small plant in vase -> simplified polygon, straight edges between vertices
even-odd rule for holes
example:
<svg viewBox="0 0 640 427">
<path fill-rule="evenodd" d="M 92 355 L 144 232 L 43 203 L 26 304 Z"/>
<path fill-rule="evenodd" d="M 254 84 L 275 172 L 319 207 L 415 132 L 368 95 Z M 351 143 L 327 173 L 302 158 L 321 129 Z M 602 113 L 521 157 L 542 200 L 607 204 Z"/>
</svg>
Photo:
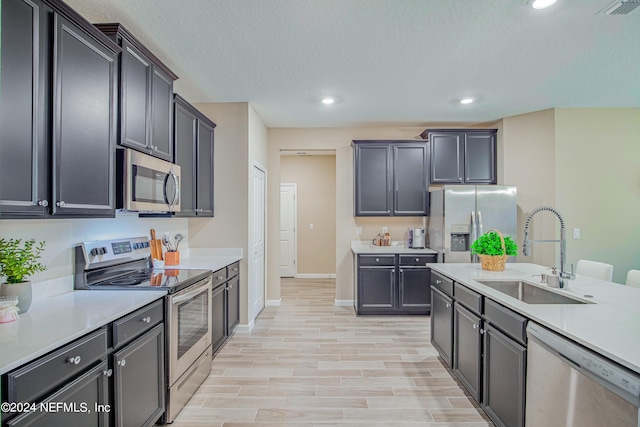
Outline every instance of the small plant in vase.
<svg viewBox="0 0 640 427">
<path fill-rule="evenodd" d="M 29 308 L 31 304 L 31 282 L 26 279 L 33 274 L 46 270 L 46 266 L 39 262 L 43 250 L 46 243 L 44 241 L 37 243 L 35 239 L 26 240 L 23 244 L 23 239 L 0 239 L 0 277 L 5 277 L 7 281 L 0 286 L 0 295 L 13 295 L 18 296 L 18 307 L 21 313 L 25 313 Z"/>
<path fill-rule="evenodd" d="M 517 244 L 508 236 L 504 237 L 500 231 L 496 230 L 491 230 L 478 238 L 471 246 L 471 253 L 476 254 L 480 257 L 482 269 L 493 271 L 503 271 L 508 257 L 517 255 Z"/>
</svg>

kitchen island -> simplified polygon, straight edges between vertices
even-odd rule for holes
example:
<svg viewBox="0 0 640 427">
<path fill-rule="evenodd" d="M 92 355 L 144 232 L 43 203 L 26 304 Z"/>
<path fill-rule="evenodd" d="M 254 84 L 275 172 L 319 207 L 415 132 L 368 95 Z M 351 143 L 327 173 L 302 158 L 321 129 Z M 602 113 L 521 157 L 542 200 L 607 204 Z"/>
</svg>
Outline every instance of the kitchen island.
<svg viewBox="0 0 640 427">
<path fill-rule="evenodd" d="M 640 289 L 635 288 L 576 274 L 576 280 L 567 280 L 568 289 L 552 289 L 553 291 L 589 302 L 585 304 L 528 304 L 482 284 L 478 281 L 497 280 L 521 280 L 534 283 L 540 283 L 540 277 L 533 277 L 542 273 L 549 273 L 549 269 L 543 266 L 525 263 L 507 263 L 504 272 L 495 272 L 482 270 L 480 264 L 436 263 L 428 265 L 431 269 L 440 273 L 542 325 L 608 358 L 633 371 L 640 373 Z"/>
</svg>

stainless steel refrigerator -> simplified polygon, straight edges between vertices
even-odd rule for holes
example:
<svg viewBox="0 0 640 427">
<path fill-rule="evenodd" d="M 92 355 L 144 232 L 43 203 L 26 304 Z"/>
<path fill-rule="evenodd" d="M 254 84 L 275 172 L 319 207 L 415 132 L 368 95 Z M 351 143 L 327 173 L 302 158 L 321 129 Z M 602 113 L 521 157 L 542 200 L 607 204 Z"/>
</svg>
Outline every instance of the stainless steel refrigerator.
<svg viewBox="0 0 640 427">
<path fill-rule="evenodd" d="M 506 236 L 510 236 L 517 244 L 517 188 L 513 186 L 475 185 L 446 185 L 438 189 L 430 191 L 430 214 L 428 230 L 430 248 L 438 251 L 438 262 L 478 262 L 477 256 L 471 256 L 470 249 L 471 244 L 481 235 L 492 229 L 497 229 Z M 510 257 L 509 261 L 513 261 L 515 257 Z"/>
</svg>

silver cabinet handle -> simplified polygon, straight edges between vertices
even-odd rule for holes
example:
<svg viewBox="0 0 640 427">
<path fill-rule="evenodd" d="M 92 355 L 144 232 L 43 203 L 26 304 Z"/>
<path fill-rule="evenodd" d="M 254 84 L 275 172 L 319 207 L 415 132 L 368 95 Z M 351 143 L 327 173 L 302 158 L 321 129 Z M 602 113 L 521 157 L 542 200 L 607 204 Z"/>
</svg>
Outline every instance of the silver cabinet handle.
<svg viewBox="0 0 640 427">
<path fill-rule="evenodd" d="M 238 271 L 238 269 L 239 268 L 235 267 L 231 270 L 234 271 Z"/>
<path fill-rule="evenodd" d="M 378 262 L 379 262 L 379 258 L 376 258 L 375 261 Z"/>
<path fill-rule="evenodd" d="M 63 207 L 65 206 L 65 202 L 63 201 L 58 201 L 57 203 L 56 201 L 56 206 L 59 207 Z"/>
<path fill-rule="evenodd" d="M 435 283 L 437 284 L 441 284 L 444 283 L 440 280 L 436 279 Z"/>
<path fill-rule="evenodd" d="M 450 303 L 446 303 L 446 308 L 450 308 L 451 306 L 451 304 Z"/>
<path fill-rule="evenodd" d="M 400 269 L 399 272 L 402 273 L 403 273 L 403 269 Z"/>
<path fill-rule="evenodd" d="M 217 280 L 221 280 L 224 279 L 224 276 L 217 276 L 217 278 L 216 276 Z"/>
<path fill-rule="evenodd" d="M 38 206 L 47 207 L 49 205 L 48 200 L 41 200 L 37 202 Z"/>
<path fill-rule="evenodd" d="M 229 285 L 228 289 L 232 289 L 233 287 L 233 285 Z"/>
<path fill-rule="evenodd" d="M 112 369 L 108 369 L 108 370 L 103 371 L 103 375 L 107 377 L 111 377 L 113 373 Z"/>
<path fill-rule="evenodd" d="M 81 357 L 79 356 L 72 357 L 74 356 L 72 356 L 67 359 L 67 361 L 68 363 L 76 365 L 79 365 L 81 361 Z"/>
<path fill-rule="evenodd" d="M 478 325 L 474 323 L 473 325 L 473 329 L 477 329 L 478 327 Z"/>
<path fill-rule="evenodd" d="M 419 262 L 419 258 L 416 258 L 415 261 L 418 262 Z"/>
<path fill-rule="evenodd" d="M 485 332 L 485 330 L 484 329 L 480 329 L 479 333 L 480 331 L 480 334 L 484 334 Z"/>
<path fill-rule="evenodd" d="M 151 319 L 150 317 L 143 317 L 145 318 L 141 318 L 141 321 L 144 323 L 150 323 Z"/>
<path fill-rule="evenodd" d="M 119 361 L 116 363 L 120 366 L 124 367 L 126 363 L 126 359 L 123 359 Z"/>
</svg>

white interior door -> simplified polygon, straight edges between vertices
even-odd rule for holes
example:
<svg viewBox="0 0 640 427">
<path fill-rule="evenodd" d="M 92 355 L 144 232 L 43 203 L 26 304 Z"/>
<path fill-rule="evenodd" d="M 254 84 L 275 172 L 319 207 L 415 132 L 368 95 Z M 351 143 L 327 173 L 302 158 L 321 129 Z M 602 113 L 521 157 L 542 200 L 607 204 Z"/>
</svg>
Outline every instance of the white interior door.
<svg viewBox="0 0 640 427">
<path fill-rule="evenodd" d="M 295 183 L 280 184 L 280 277 L 295 277 L 296 271 L 296 194 L 297 189 Z"/>
<path fill-rule="evenodd" d="M 265 305 L 265 214 L 266 186 L 265 172 L 256 166 L 254 166 L 252 175 L 253 187 L 251 241 L 251 265 L 249 289 L 251 320 L 255 319 Z"/>
</svg>

